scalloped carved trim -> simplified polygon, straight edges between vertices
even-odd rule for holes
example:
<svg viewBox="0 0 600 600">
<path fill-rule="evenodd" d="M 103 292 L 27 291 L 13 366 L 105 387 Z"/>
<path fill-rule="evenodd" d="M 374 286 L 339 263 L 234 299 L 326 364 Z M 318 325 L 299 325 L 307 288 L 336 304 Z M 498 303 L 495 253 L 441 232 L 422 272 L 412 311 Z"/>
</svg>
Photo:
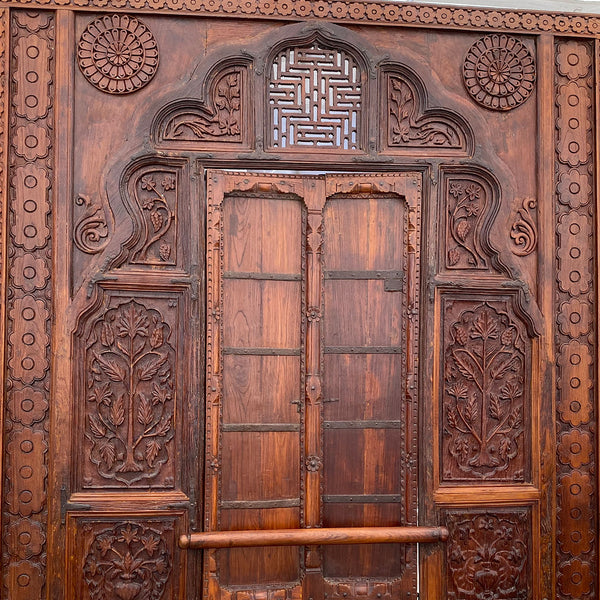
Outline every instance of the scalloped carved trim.
<svg viewBox="0 0 600 600">
<path fill-rule="evenodd" d="M 402 5 L 396 2 L 375 2 L 367 0 L 346 3 L 330 0 L 312 3 L 305 1 L 284 1 L 276 3 L 269 0 L 250 2 L 246 0 L 34 0 L 21 3 L 29 9 L 35 7 L 69 9 L 93 8 L 97 10 L 149 10 L 153 12 L 170 12 L 181 13 L 185 11 L 208 16 L 285 19 L 314 19 L 325 18 L 339 21 L 384 24 L 405 26 L 474 28 L 478 29 L 488 27 L 495 30 L 530 33 L 541 32 L 554 32 L 563 35 L 598 35 L 600 31 L 600 17 L 587 15 L 526 11 L 499 10 L 480 8 L 463 8 L 414 4 Z"/>
</svg>

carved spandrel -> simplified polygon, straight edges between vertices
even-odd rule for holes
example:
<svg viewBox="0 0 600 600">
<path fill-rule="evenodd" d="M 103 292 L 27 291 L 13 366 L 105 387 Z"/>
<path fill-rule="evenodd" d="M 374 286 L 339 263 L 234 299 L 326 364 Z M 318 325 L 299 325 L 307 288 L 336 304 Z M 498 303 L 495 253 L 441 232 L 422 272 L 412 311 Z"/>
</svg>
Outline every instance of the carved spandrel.
<svg viewBox="0 0 600 600">
<path fill-rule="evenodd" d="M 530 568 L 532 563 L 531 548 L 531 516 L 527 509 L 507 510 L 494 508 L 488 511 L 470 511 L 446 510 L 443 518 L 450 534 L 446 547 L 446 557 L 449 574 L 448 583 L 448 598 L 454 600 L 529 600 L 532 596 Z"/>
<path fill-rule="evenodd" d="M 174 418 L 176 399 L 176 335 L 173 329 L 174 314 L 164 315 L 157 309 L 147 307 L 148 301 L 132 299 L 107 310 L 94 323 L 85 344 L 85 405 L 83 426 L 87 449 L 83 469 L 83 487 L 113 486 L 147 486 L 172 487 L 175 474 L 172 445 L 175 427 Z"/>
<path fill-rule="evenodd" d="M 466 152 L 470 141 L 470 135 L 458 121 L 457 117 L 449 111 L 427 109 L 423 84 L 418 86 L 410 80 L 408 76 L 397 73 L 387 73 L 385 77 L 385 91 L 388 110 L 387 138 L 386 145 L 391 149 L 397 148 L 428 149 L 432 154 L 441 149 Z"/>
<path fill-rule="evenodd" d="M 527 425 L 529 421 L 530 355 L 529 343 L 524 325 L 512 314 L 509 300 L 473 300 L 445 298 L 443 316 L 444 324 L 442 413 L 443 417 L 442 462 L 442 481 L 507 480 L 521 482 L 529 480 L 529 456 L 531 441 Z"/>
<path fill-rule="evenodd" d="M 244 117 L 251 112 L 248 104 L 249 92 L 247 88 L 247 69 L 245 65 L 224 68 L 213 77 L 206 102 L 189 100 L 176 102 L 164 108 L 166 115 L 158 125 L 158 142 L 187 141 L 241 143 L 245 141 L 244 130 Z"/>
</svg>

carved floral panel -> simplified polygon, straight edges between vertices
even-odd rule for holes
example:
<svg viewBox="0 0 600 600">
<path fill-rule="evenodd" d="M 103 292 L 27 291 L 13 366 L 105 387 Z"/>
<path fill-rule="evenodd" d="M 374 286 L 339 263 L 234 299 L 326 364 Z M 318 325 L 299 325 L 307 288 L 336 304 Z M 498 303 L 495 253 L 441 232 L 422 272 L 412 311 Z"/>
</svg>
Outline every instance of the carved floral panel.
<svg viewBox="0 0 600 600">
<path fill-rule="evenodd" d="M 451 510 L 445 511 L 443 518 L 450 534 L 446 547 L 447 568 L 449 573 L 447 599 L 452 600 L 529 600 L 532 596 L 532 588 L 529 569 L 532 562 L 531 553 L 531 517 L 528 509 L 502 509 L 494 508 L 488 511 L 469 511 Z"/>
<path fill-rule="evenodd" d="M 492 219 L 497 211 L 496 199 L 492 188 L 486 180 L 476 174 L 450 173 L 443 174 L 441 187 L 442 197 L 442 213 L 445 223 L 445 240 L 442 259 L 445 269 L 450 270 L 489 271 L 491 267 L 491 259 L 494 254 L 490 246 L 488 237 Z"/>
<path fill-rule="evenodd" d="M 85 382 L 83 420 L 82 426 L 86 442 L 86 451 L 83 466 L 83 487 L 146 486 L 172 487 L 175 474 L 173 440 L 175 428 L 176 384 L 176 330 L 173 325 L 176 315 L 177 299 L 170 300 L 166 311 L 163 303 L 140 298 L 122 301 L 95 318 L 85 341 Z"/>
<path fill-rule="evenodd" d="M 500 480 L 529 481 L 530 443 L 529 429 L 530 345 L 524 325 L 513 312 L 510 299 L 503 297 L 492 299 L 471 299 L 443 296 L 443 310 L 442 417 L 442 481 L 479 480 Z"/>
</svg>

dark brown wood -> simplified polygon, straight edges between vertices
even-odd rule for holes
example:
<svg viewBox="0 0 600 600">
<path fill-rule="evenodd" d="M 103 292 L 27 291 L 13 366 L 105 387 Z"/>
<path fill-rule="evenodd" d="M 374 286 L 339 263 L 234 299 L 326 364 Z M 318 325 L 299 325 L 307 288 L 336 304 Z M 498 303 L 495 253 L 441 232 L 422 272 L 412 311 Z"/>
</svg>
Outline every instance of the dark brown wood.
<svg viewBox="0 0 600 600">
<path fill-rule="evenodd" d="M 142 7 L 141 0 L 7 1 L 0 10 L 0 128 L 2 444 L 2 598 L 82 600 L 277 600 L 450 598 L 498 600 L 589 599 L 598 596 L 598 317 L 598 92 L 600 17 L 416 5 L 381 1 L 154 0 Z M 296 545 L 207 547 L 203 552 L 181 552 L 176 540 L 192 531 L 203 537 L 284 535 Z M 403 544 L 395 540 L 356 540 L 357 531 L 448 531 L 447 544 Z M 317 541 L 328 530 L 355 532 L 342 544 Z"/>
<path fill-rule="evenodd" d="M 443 527 L 436 528 L 432 527 L 357 527 L 355 528 L 320 528 L 296 530 L 288 529 L 253 531 L 238 531 L 195 533 L 181 536 L 178 543 L 181 548 L 198 549 L 267 546 L 324 545 L 391 543 L 426 543 L 443 542 L 448 539 L 448 530 Z"/>
</svg>

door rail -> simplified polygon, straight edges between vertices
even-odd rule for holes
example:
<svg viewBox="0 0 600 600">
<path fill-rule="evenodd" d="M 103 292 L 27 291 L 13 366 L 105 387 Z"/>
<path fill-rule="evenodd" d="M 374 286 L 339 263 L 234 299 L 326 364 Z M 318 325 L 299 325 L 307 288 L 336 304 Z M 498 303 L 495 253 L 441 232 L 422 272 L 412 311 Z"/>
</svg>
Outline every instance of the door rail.
<svg viewBox="0 0 600 600">
<path fill-rule="evenodd" d="M 448 540 L 449 533 L 446 527 L 349 527 L 340 528 L 283 529 L 224 531 L 193 533 L 181 535 L 179 539 L 180 548 L 198 549 L 271 546 L 320 545 L 360 544 L 383 543 L 430 543 Z"/>
</svg>

